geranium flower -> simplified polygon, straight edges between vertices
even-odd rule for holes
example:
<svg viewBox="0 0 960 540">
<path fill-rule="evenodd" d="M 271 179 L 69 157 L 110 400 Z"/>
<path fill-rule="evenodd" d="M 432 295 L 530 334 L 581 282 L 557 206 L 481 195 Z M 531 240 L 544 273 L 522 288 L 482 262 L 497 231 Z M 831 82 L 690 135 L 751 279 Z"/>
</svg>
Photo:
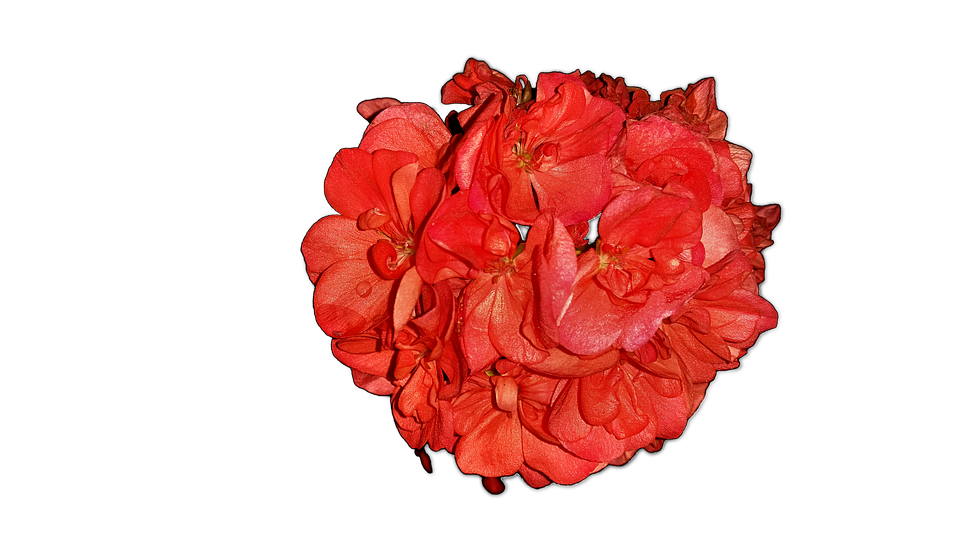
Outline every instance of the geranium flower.
<svg viewBox="0 0 960 540">
<path fill-rule="evenodd" d="M 711 277 L 700 291 L 666 321 L 661 327 L 671 349 L 684 364 L 694 382 L 710 382 L 717 371 L 738 368 L 738 360 L 756 341 L 759 334 L 776 326 L 778 314 L 770 303 L 759 296 L 757 284 L 752 274 L 752 266 L 742 252 L 734 251 L 710 268 Z"/>
<path fill-rule="evenodd" d="M 641 120 L 628 122 L 618 142 L 622 150 L 622 159 L 616 162 L 618 175 L 614 191 L 618 193 L 633 188 L 638 184 L 647 184 L 663 188 L 669 184 L 682 184 L 693 193 L 699 210 L 704 212 L 709 205 L 721 206 L 743 191 L 742 174 L 735 161 L 730 157 L 729 144 L 725 142 L 713 143 L 703 135 L 695 132 L 683 125 L 658 116 L 649 116 Z"/>
<path fill-rule="evenodd" d="M 450 283 L 443 282 L 432 287 L 425 287 L 424 292 L 431 291 L 429 295 L 433 305 L 425 304 L 421 307 L 422 314 L 409 322 L 397 335 L 393 341 L 393 347 L 397 352 L 391 365 L 391 375 L 397 386 L 391 402 L 398 430 L 412 448 L 421 448 L 428 443 L 433 450 L 445 449 L 452 452 L 456 439 L 453 429 L 452 400 L 459 395 L 465 375 L 465 365 L 452 340 L 452 318 L 455 299 Z"/>
<path fill-rule="evenodd" d="M 550 401 L 558 382 L 554 379 L 530 373 L 512 361 L 500 360 L 491 374 L 481 373 L 473 376 L 465 383 L 462 394 L 454 401 L 455 431 L 462 436 L 455 451 L 458 466 L 464 473 L 492 477 L 508 476 L 524 470 L 524 477 L 536 484 L 541 476 L 557 483 L 566 484 L 576 483 L 606 465 L 580 458 L 562 448 L 551 435 L 544 430 L 544 422 L 548 413 Z"/>
<path fill-rule="evenodd" d="M 777 325 L 777 311 L 758 294 L 765 270 L 763 252 L 780 217 L 779 205 L 754 205 L 747 177 L 750 151 L 724 140 L 727 117 L 716 105 L 714 80 L 706 79 L 651 101 L 648 92 L 609 75 L 542 73 L 535 89 L 523 74 L 513 80 L 473 58 L 442 89 L 443 102 L 470 105 L 442 120 L 429 106 L 382 97 L 361 102 L 356 109 L 369 123 L 358 146 L 338 151 L 325 180 L 325 195 L 338 214 L 318 220 L 303 239 L 302 252 L 314 290 L 314 309 L 318 325 L 333 338 L 333 353 L 350 371 L 355 384 L 371 393 L 389 397 L 396 428 L 430 473 L 427 447 L 452 451 L 462 472 L 479 475 L 490 493 L 503 492 L 501 477 L 518 474 L 532 487 L 576 483 L 609 465 L 624 465 L 640 450 L 659 451 L 666 441 L 680 436 L 719 371 L 735 368 L 759 334 Z M 599 214 L 596 240 L 587 238 L 593 218 Z"/>
<path fill-rule="evenodd" d="M 486 62 L 476 60 L 471 58 L 466 63 L 463 72 L 456 75 L 441 88 L 441 101 L 446 104 L 460 103 L 471 104 L 478 95 L 477 90 L 478 86 L 485 83 L 491 83 L 509 93 L 515 87 L 514 82 L 498 71 L 492 70 Z"/>
<path fill-rule="evenodd" d="M 704 135 L 711 140 L 724 140 L 727 126 L 727 115 L 718 109 L 716 104 L 715 83 L 714 78 L 705 78 L 691 85 L 684 91 L 677 89 L 661 93 L 661 108 L 654 113 L 676 122 L 685 124 L 695 131 Z"/>
<path fill-rule="evenodd" d="M 687 197 L 663 192 L 656 188 L 648 186 L 623 193 L 610 202 L 600 217 L 598 247 L 579 256 L 577 274 L 570 303 L 559 323 L 559 343 L 573 352 L 582 355 L 595 355 L 611 347 L 634 351 L 643 345 L 657 330 L 662 320 L 676 311 L 698 290 L 707 277 L 701 266 L 704 255 L 700 237 L 702 230 L 701 214 L 693 206 L 692 193 L 686 192 Z"/>
<path fill-rule="evenodd" d="M 521 334 L 521 325 L 527 305 L 532 297 L 531 283 L 517 274 L 531 258 L 518 250 L 519 234 L 514 226 L 499 216 L 479 213 L 469 207 L 470 192 L 461 191 L 441 204 L 430 220 L 423 243 L 426 260 L 421 266 L 423 277 L 429 282 L 443 276 L 456 275 L 472 279 L 460 296 L 457 325 L 460 342 L 470 373 L 484 369 L 500 355 L 509 355 L 517 360 L 539 358 L 546 355 Z"/>
<path fill-rule="evenodd" d="M 391 305 L 396 314 L 393 325 L 397 330 L 409 319 L 422 282 L 416 272 L 409 271 L 414 265 L 418 232 L 427 215 L 440 198 L 444 180 L 436 169 L 424 169 L 418 174 L 417 156 L 411 153 L 380 150 L 370 153 L 360 149 L 344 149 L 338 153 L 327 175 L 325 190 L 329 203 L 341 214 L 320 219 L 309 231 L 303 241 L 302 250 L 311 279 L 316 284 L 314 305 L 317 322 L 325 332 L 334 337 L 349 336 L 371 328 L 389 316 Z M 397 294 L 391 295 L 395 280 L 400 280 Z"/>
<path fill-rule="evenodd" d="M 560 382 L 555 391 L 546 424 L 547 429 L 565 449 L 584 459 L 600 462 L 611 462 L 630 452 L 651 445 L 657 438 L 668 439 L 679 437 L 699 401 L 690 399 L 690 382 L 682 365 L 673 357 L 658 358 L 652 363 L 636 364 L 624 355 L 623 361 L 602 372 L 581 378 L 567 379 Z"/>
<path fill-rule="evenodd" d="M 478 211 L 490 208 L 513 222 L 531 225 L 542 209 L 552 208 L 565 226 L 588 220 L 598 213 L 609 199 L 612 187 L 610 164 L 606 155 L 616 139 L 625 118 L 621 110 L 607 100 L 591 96 L 577 74 L 548 73 L 539 75 L 536 101 L 520 108 L 503 93 L 490 93 L 482 105 L 489 111 L 477 117 L 465 132 L 456 152 L 455 177 L 460 188 L 478 190 L 484 196 L 471 199 L 471 206 Z"/>
</svg>

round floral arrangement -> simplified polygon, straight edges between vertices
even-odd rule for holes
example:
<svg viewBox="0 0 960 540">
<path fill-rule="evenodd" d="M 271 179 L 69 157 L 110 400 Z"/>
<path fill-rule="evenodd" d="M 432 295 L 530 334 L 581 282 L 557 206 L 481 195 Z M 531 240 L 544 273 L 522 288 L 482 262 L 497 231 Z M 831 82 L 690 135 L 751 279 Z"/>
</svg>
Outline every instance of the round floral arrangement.
<svg viewBox="0 0 960 540">
<path fill-rule="evenodd" d="M 771 244 L 771 232 L 781 217 L 779 205 L 754 206 L 746 177 L 751 152 L 725 140 L 727 116 L 717 108 L 712 78 L 663 94 L 654 102 L 643 88 L 627 86 L 622 78 L 586 73 L 540 73 L 534 87 L 525 75 L 513 80 L 474 59 L 441 88 L 442 101 L 470 106 L 443 119 L 427 105 L 386 98 L 363 101 L 356 109 L 369 123 L 358 146 L 338 151 L 325 179 L 325 196 L 338 215 L 323 217 L 312 226 L 301 244 L 307 272 L 315 287 L 314 306 L 317 323 L 332 339 L 333 356 L 352 370 L 354 384 L 374 394 L 388 396 L 397 429 L 430 469 L 425 447 L 452 452 L 462 473 L 480 475 L 491 493 L 504 490 L 500 478 L 519 473 L 528 485 L 573 484 L 610 465 L 624 465 L 640 448 L 651 453 L 682 433 L 717 371 L 733 369 L 760 333 L 777 326 L 777 311 L 758 294 L 765 267 L 760 251 Z"/>
</svg>

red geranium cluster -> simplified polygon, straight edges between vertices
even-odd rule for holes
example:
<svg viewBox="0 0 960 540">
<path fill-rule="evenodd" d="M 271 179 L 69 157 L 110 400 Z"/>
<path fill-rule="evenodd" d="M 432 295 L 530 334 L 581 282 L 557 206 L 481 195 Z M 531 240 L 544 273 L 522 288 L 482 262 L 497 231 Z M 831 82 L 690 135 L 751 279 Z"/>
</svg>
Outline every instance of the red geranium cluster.
<svg viewBox="0 0 960 540">
<path fill-rule="evenodd" d="M 427 105 L 384 98 L 362 102 L 357 110 L 370 122 L 357 148 L 339 150 L 325 178 L 325 195 L 338 214 L 322 218 L 308 231 L 301 248 L 313 283 L 316 322 L 332 339 L 333 354 L 352 370 L 355 385 L 389 398 L 398 430 L 412 448 L 452 451 L 462 472 L 492 479 L 519 473 L 530 486 L 576 483 L 608 465 L 623 465 L 640 449 L 658 451 L 665 440 L 679 437 L 717 371 L 734 368 L 760 333 L 776 326 L 777 311 L 757 293 L 765 267 L 760 251 L 768 245 L 780 213 L 779 205 L 753 206 L 746 176 L 752 154 L 725 140 L 726 115 L 717 109 L 712 78 L 651 100 L 647 92 L 606 75 L 541 73 L 534 88 L 524 75 L 513 80 L 473 59 L 441 89 L 443 102 L 470 105 L 443 120 Z M 587 240 L 591 219 L 599 215 L 595 241 Z"/>
</svg>

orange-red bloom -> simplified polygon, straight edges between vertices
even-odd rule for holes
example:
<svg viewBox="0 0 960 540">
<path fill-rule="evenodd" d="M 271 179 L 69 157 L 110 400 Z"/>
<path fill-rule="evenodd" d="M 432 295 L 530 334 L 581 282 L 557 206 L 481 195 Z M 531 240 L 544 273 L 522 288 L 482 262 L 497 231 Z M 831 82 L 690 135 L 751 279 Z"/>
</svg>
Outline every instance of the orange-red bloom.
<svg viewBox="0 0 960 540">
<path fill-rule="evenodd" d="M 545 422 L 558 381 L 552 378 L 536 375 L 507 360 L 497 362 L 496 372 L 474 375 L 464 386 L 464 391 L 454 402 L 455 431 L 461 436 L 455 451 L 458 465 L 463 472 L 490 477 L 508 476 L 525 470 L 524 478 L 542 476 L 556 483 L 569 484 L 578 482 L 590 474 L 604 467 L 605 463 L 583 459 L 564 449 L 555 438 L 545 431 Z"/>
<path fill-rule="evenodd" d="M 578 76 L 547 72 L 538 79 L 536 101 L 520 107 L 503 93 L 491 93 L 482 104 L 488 111 L 469 126 L 456 152 L 455 176 L 460 188 L 478 190 L 482 196 L 470 199 L 473 209 L 494 211 L 517 223 L 532 224 L 542 209 L 551 208 L 565 226 L 587 220 L 599 213 L 610 197 L 612 186 L 610 163 L 606 155 L 615 141 L 624 121 L 623 111 L 608 101 L 591 96 Z"/>
<path fill-rule="evenodd" d="M 503 492 L 501 477 L 518 474 L 532 487 L 576 483 L 609 465 L 624 465 L 641 449 L 654 453 L 683 432 L 718 372 L 735 368 L 760 334 L 776 326 L 778 313 L 758 292 L 766 270 L 761 251 L 772 244 L 771 233 L 781 217 L 779 205 L 755 206 L 747 178 L 751 154 L 725 139 L 727 116 L 716 107 L 715 81 L 706 79 L 651 100 L 648 92 L 609 75 L 541 73 L 534 88 L 523 74 L 514 80 L 473 59 L 441 89 L 443 102 L 470 105 L 443 121 L 429 106 L 382 97 L 361 102 L 356 110 L 370 122 L 357 147 L 338 151 L 326 176 L 325 195 L 338 214 L 322 218 L 309 230 L 301 245 L 308 275 L 313 284 L 316 321 L 333 339 L 333 355 L 350 369 L 355 384 L 373 394 L 388 396 L 398 432 L 430 469 L 425 447 L 453 452 L 463 473 L 480 475 L 491 494 Z M 594 235 L 589 234 L 591 219 L 599 214 Z"/>
</svg>

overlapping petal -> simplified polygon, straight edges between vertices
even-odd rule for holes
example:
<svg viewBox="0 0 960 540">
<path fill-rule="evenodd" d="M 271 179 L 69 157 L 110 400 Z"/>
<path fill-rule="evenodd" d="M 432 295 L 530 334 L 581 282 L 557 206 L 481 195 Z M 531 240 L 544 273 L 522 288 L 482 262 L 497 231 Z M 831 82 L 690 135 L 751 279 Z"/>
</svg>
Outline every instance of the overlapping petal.
<svg viewBox="0 0 960 540">
<path fill-rule="evenodd" d="M 754 205 L 747 177 L 751 152 L 725 140 L 727 116 L 717 108 L 714 80 L 708 78 L 650 101 L 649 92 L 603 73 L 542 73 L 534 88 L 523 74 L 514 81 L 473 58 L 442 89 L 443 102 L 469 104 L 443 121 L 429 106 L 384 98 L 363 101 L 356 109 L 369 123 L 357 148 L 338 151 L 327 174 L 324 193 L 338 215 L 322 218 L 310 228 L 300 247 L 312 283 L 317 324 L 333 338 L 333 355 L 349 369 L 355 384 L 373 394 L 388 396 L 399 435 L 426 460 L 423 448 L 452 451 L 462 472 L 482 476 L 488 491 L 502 492 L 500 477 L 518 474 L 530 485 L 573 484 L 610 465 L 624 465 L 641 449 L 654 453 L 683 432 L 718 372 L 735 368 L 760 334 L 776 326 L 778 313 L 758 292 L 766 268 L 761 251 L 772 244 L 771 232 L 780 220 L 780 205 Z"/>
</svg>

